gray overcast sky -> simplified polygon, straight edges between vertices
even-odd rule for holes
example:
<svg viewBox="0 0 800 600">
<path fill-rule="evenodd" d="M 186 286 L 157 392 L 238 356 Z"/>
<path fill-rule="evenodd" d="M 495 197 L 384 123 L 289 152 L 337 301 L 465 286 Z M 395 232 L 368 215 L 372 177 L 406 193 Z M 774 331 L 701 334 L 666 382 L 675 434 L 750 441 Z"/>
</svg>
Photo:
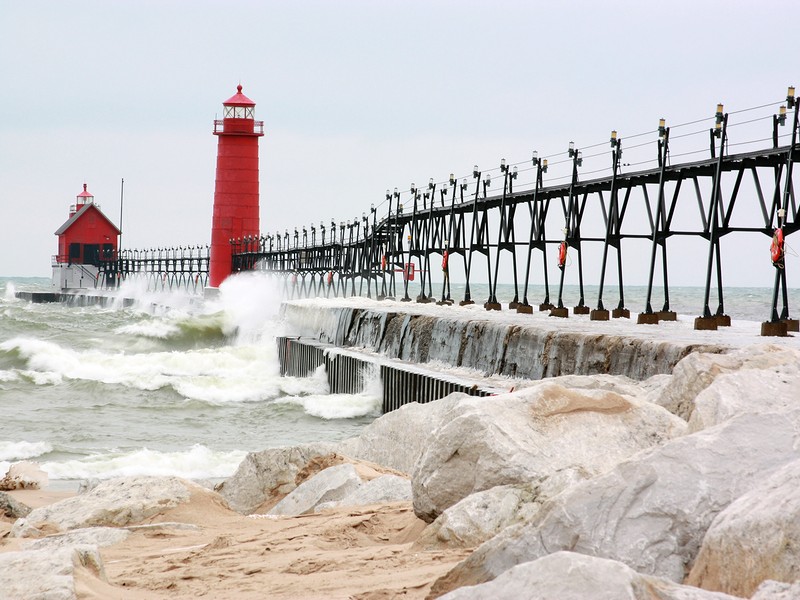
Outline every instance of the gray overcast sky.
<svg viewBox="0 0 800 600">
<path fill-rule="evenodd" d="M 212 121 L 240 80 L 268 134 L 261 140 L 261 210 L 263 231 L 352 218 L 383 198 L 385 189 L 470 173 L 473 163 L 495 167 L 503 156 L 516 163 L 528 159 L 533 148 L 544 155 L 562 152 L 571 139 L 580 147 L 606 140 L 612 127 L 624 136 L 654 129 L 660 116 L 675 124 L 712 115 L 718 101 L 731 111 L 782 100 L 789 84 L 799 84 L 797 51 L 800 34 L 800 4 L 794 0 L 505 2 L 476 1 L 380 1 L 110 0 L 0 0 L 0 207 L 0 276 L 49 276 L 50 257 L 57 249 L 54 235 L 85 180 L 105 213 L 118 222 L 121 177 L 125 179 L 124 246 L 134 247 L 205 243 L 210 239 L 216 147 Z M 733 278 L 733 284 L 764 283 L 765 278 L 744 272 Z"/>
</svg>

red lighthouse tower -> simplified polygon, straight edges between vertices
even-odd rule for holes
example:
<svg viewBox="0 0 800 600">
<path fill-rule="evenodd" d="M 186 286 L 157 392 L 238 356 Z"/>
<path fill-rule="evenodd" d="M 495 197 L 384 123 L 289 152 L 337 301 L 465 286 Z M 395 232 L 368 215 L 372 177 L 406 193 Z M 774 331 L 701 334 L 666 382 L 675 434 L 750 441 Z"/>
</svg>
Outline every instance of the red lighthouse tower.
<svg viewBox="0 0 800 600">
<path fill-rule="evenodd" d="M 263 121 L 254 121 L 255 103 L 242 93 L 242 86 L 238 85 L 236 94 L 224 102 L 223 119 L 214 121 L 214 135 L 218 136 L 218 144 L 211 244 L 209 285 L 217 288 L 232 271 L 231 239 L 240 239 L 249 235 L 258 235 L 260 230 L 259 215 L 259 183 L 258 138 L 263 136 Z"/>
</svg>

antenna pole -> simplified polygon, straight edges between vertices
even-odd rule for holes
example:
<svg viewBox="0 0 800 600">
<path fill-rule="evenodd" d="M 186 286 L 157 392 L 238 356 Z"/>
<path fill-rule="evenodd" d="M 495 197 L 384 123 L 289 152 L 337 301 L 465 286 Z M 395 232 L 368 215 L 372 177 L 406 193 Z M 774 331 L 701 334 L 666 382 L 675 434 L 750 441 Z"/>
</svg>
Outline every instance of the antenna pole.
<svg viewBox="0 0 800 600">
<path fill-rule="evenodd" d="M 121 179 L 120 200 L 120 210 L 119 227 L 120 231 L 119 240 L 118 253 L 122 248 L 122 234 L 123 228 L 122 230 L 123 220 L 123 210 L 124 188 L 124 178 Z"/>
</svg>

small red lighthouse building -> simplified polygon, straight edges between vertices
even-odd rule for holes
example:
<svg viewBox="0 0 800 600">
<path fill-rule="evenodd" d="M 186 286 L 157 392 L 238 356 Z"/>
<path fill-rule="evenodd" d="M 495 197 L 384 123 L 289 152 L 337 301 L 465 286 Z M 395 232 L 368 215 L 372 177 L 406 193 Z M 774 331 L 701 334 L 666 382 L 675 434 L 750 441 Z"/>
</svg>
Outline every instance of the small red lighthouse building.
<svg viewBox="0 0 800 600">
<path fill-rule="evenodd" d="M 82 192 L 77 195 L 75 204 L 70 206 L 69 218 L 55 233 L 58 237 L 58 254 L 53 257 L 53 286 L 61 289 L 80 288 L 95 285 L 101 261 L 115 259 L 118 246 L 118 238 L 120 231 L 102 212 L 84 182 Z"/>
<path fill-rule="evenodd" d="M 263 136 L 263 121 L 254 121 L 255 103 L 242 93 L 242 86 L 238 85 L 236 94 L 223 103 L 223 119 L 214 121 L 214 135 L 218 136 L 215 190 L 212 223 L 209 283 L 211 287 L 218 287 L 232 271 L 231 241 L 249 236 L 257 236 L 260 230 L 259 213 L 259 183 L 258 138 Z"/>
</svg>

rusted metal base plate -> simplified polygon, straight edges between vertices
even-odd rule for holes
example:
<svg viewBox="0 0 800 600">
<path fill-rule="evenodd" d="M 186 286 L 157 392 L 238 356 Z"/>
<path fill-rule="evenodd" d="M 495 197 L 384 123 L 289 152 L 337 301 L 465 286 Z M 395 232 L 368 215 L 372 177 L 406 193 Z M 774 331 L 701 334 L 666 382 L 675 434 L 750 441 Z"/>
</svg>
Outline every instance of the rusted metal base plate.
<svg viewBox="0 0 800 600">
<path fill-rule="evenodd" d="M 712 316 L 710 317 L 697 317 L 694 322 L 694 330 L 717 330 L 718 326 L 717 322 L 716 317 Z"/>
<path fill-rule="evenodd" d="M 761 336 L 780 337 L 787 337 L 787 326 L 786 322 L 780 321 L 768 321 L 762 322 L 761 329 Z"/>
<path fill-rule="evenodd" d="M 637 324 L 658 324 L 659 320 L 659 316 L 658 313 L 639 313 L 637 320 Z"/>
</svg>

